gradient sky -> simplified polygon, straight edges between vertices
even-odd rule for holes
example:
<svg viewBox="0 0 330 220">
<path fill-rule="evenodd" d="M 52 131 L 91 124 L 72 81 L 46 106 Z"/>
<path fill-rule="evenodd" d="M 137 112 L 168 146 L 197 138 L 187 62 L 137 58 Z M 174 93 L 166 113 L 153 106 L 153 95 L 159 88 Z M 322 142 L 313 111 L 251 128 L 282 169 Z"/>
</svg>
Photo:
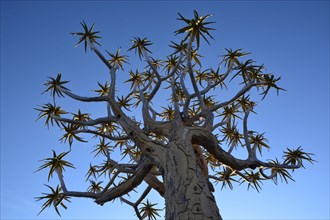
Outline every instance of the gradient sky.
<svg viewBox="0 0 330 220">
<path fill-rule="evenodd" d="M 306 164 L 306 169 L 295 171 L 293 175 L 296 181 L 276 186 L 271 182 L 263 184 L 263 190 L 259 193 L 254 190 L 246 191 L 246 185 L 234 185 L 234 190 L 217 188 L 215 194 L 223 219 L 329 219 L 329 38 L 329 1 L 320 1 L 311 1 L 1 1 L 1 219 L 58 219 L 54 209 L 47 209 L 37 217 L 41 204 L 35 202 L 33 198 L 48 190 L 43 184 L 47 182 L 47 171 L 33 173 L 41 164 L 38 160 L 51 156 L 51 149 L 62 152 L 67 150 L 67 145 L 58 143 L 61 135 L 57 128 L 46 128 L 43 121 L 36 121 L 37 113 L 33 108 L 52 100 L 50 96 L 40 94 L 44 89 L 43 84 L 47 78 L 61 72 L 65 80 L 70 80 L 69 87 L 76 93 L 91 95 L 91 90 L 97 89 L 97 82 L 106 82 L 108 74 L 105 67 L 91 51 L 84 53 L 83 47 L 74 48 L 77 39 L 68 33 L 82 30 L 79 21 L 84 20 L 89 24 L 96 23 L 95 30 L 101 30 L 102 51 L 106 49 L 114 53 L 119 47 L 123 47 L 123 52 L 129 55 L 134 67 L 135 54 L 126 52 L 130 46 L 133 36 L 148 37 L 154 44 L 151 48 L 155 57 L 162 59 L 171 52 L 168 47 L 170 40 L 179 39 L 172 33 L 183 24 L 176 20 L 178 11 L 186 17 L 191 17 L 194 8 L 202 15 L 213 13 L 212 20 L 217 22 L 214 26 L 217 30 L 212 33 L 216 41 L 211 40 L 211 46 L 204 44 L 201 53 L 205 58 L 203 62 L 206 67 L 218 65 L 221 54 L 225 53 L 224 48 L 242 49 L 253 53 L 252 58 L 265 65 L 268 71 L 282 76 L 281 86 L 288 90 L 277 95 L 273 92 L 264 101 L 260 102 L 256 110 L 259 114 L 251 116 L 253 129 L 266 132 L 272 150 L 265 154 L 265 158 L 281 157 L 281 152 L 286 149 L 301 146 L 308 152 L 314 153 L 317 161 L 314 165 Z M 132 208 L 118 202 L 107 204 L 102 207 L 95 205 L 92 200 L 74 198 L 66 211 L 61 209 L 62 219 L 135 219 Z M 65 175 L 68 180 L 68 189 L 85 190 L 88 186 L 83 181 L 91 157 L 92 146 L 78 143 L 73 145 L 73 153 L 68 158 L 78 169 L 68 171 Z M 71 111 L 76 111 L 79 107 L 85 111 L 93 111 L 97 114 L 105 114 L 104 106 L 81 105 L 68 99 L 61 99 L 63 105 L 70 107 Z M 159 203 L 157 207 L 162 208 L 163 202 L 154 192 L 150 201 Z M 122 80 L 127 79 L 128 75 L 127 71 L 117 76 Z M 55 186 L 58 180 L 54 179 L 48 184 Z"/>
</svg>

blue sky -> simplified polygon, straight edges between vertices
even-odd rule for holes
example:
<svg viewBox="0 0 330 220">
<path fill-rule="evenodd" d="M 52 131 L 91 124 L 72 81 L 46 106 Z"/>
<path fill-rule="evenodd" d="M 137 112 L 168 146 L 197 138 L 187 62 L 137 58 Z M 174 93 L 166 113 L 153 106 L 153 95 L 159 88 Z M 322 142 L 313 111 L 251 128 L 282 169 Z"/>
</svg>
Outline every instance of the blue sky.
<svg viewBox="0 0 330 220">
<path fill-rule="evenodd" d="M 253 190 L 247 191 L 245 185 L 235 186 L 233 192 L 229 189 L 222 190 L 218 187 L 215 194 L 223 219 L 329 219 L 329 36 L 329 1 L 323 1 L 1 1 L 1 219 L 58 219 L 54 209 L 48 209 L 37 217 L 41 204 L 34 202 L 34 198 L 46 190 L 47 172 L 32 173 L 41 165 L 40 159 L 50 156 L 52 148 L 61 153 L 68 148 L 57 140 L 62 136 L 58 129 L 45 127 L 42 121 L 36 122 L 37 113 L 33 108 L 52 100 L 50 96 L 40 94 L 44 89 L 43 84 L 47 78 L 61 72 L 65 80 L 70 80 L 70 89 L 85 96 L 93 93 L 90 91 L 97 88 L 97 82 L 106 82 L 108 74 L 104 66 L 90 50 L 85 54 L 82 47 L 74 48 L 77 39 L 68 33 L 82 30 L 79 23 L 83 19 L 89 24 L 96 23 L 95 29 L 101 31 L 102 50 L 106 49 L 114 53 L 120 46 L 129 56 L 133 66 L 137 65 L 134 53 L 126 52 L 134 36 L 147 37 L 155 44 L 151 47 L 154 56 L 162 59 L 171 52 L 167 45 L 173 40 L 180 39 L 172 33 L 182 25 L 177 19 L 177 12 L 191 18 L 194 8 L 202 15 L 213 13 L 212 20 L 217 22 L 214 26 L 217 30 L 213 32 L 215 40 L 211 40 L 211 47 L 203 43 L 201 53 L 205 57 L 203 65 L 216 67 L 221 55 L 225 53 L 224 48 L 242 49 L 253 53 L 252 58 L 265 65 L 268 71 L 282 76 L 281 86 L 288 90 L 277 96 L 273 93 L 258 105 L 257 114 L 252 116 L 251 128 L 265 132 L 272 148 L 270 152 L 265 154 L 265 159 L 279 157 L 284 149 L 301 146 L 307 151 L 315 154 L 315 158 L 318 162 L 313 165 L 306 164 L 306 170 L 298 170 L 294 172 L 295 182 L 283 183 L 276 186 L 272 183 L 265 183 L 260 194 Z M 62 219 L 134 219 L 134 211 L 119 202 L 107 204 L 101 207 L 86 199 L 73 199 L 67 211 L 62 210 Z M 65 174 L 68 180 L 68 187 L 83 190 L 89 187 L 83 182 L 93 147 L 87 144 L 74 144 L 73 153 L 68 159 L 80 169 L 70 170 Z M 100 105 L 94 106 L 73 103 L 68 99 L 61 99 L 62 104 L 75 111 L 79 108 L 99 114 L 105 114 L 105 107 Z M 163 207 L 163 201 L 153 193 L 151 200 L 159 203 L 158 209 Z M 120 80 L 128 79 L 128 71 L 118 74 Z M 56 179 L 50 181 L 50 185 L 57 185 Z"/>
</svg>

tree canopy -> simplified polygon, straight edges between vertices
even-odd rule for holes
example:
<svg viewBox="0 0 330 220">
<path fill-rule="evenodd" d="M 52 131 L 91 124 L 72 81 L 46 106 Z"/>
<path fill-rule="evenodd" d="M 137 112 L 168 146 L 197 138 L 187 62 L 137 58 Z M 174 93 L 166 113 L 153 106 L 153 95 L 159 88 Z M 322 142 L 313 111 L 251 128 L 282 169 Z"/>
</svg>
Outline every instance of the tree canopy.
<svg viewBox="0 0 330 220">
<path fill-rule="evenodd" d="M 292 172 L 304 166 L 305 162 L 314 162 L 312 154 L 304 151 L 302 147 L 284 149 L 282 158 L 262 159 L 262 152 L 271 148 L 264 132 L 250 130 L 248 124 L 250 113 L 256 113 L 259 93 L 260 102 L 272 91 L 278 93 L 285 90 L 279 86 L 280 77 L 266 71 L 265 66 L 249 58 L 250 53 L 240 49 L 225 48 L 226 54 L 222 55 L 219 63 L 212 67 L 203 67 L 202 56 L 199 52 L 203 39 L 208 45 L 213 38 L 211 34 L 213 21 L 208 21 L 212 14 L 201 16 L 195 10 L 192 19 L 187 19 L 179 13 L 178 21 L 185 23 L 183 27 L 175 31 L 175 35 L 183 36 L 180 42 L 171 42 L 172 53 L 161 59 L 151 57 L 153 44 L 147 37 L 133 37 L 132 46 L 126 51 L 135 53 L 147 66 L 140 70 L 125 70 L 129 64 L 128 55 L 122 55 L 120 49 L 113 53 L 105 50 L 106 56 L 98 49 L 100 36 L 98 31 L 94 31 L 94 23 L 89 27 L 84 21 L 80 22 L 84 31 L 71 33 L 79 38 L 76 46 L 83 44 L 86 53 L 89 47 L 108 68 L 110 75 L 108 82 L 98 83 L 98 88 L 93 91 L 97 95 L 88 97 L 77 95 L 67 88 L 70 81 L 62 79 L 61 72 L 55 77 L 49 77 L 45 84 L 46 90 L 42 93 L 51 93 L 52 101 L 35 109 L 40 112 L 38 119 L 45 119 L 45 125 L 57 126 L 64 132 L 60 141 L 70 146 L 69 150 L 58 154 L 53 150 L 53 156 L 45 159 L 38 170 L 49 169 L 48 180 L 56 173 L 60 184 L 55 187 L 47 186 L 51 191 L 36 199 L 45 201 L 40 212 L 53 205 L 59 215 L 58 207 L 67 208 L 65 204 L 72 197 L 92 198 L 99 205 L 117 199 L 131 206 L 139 219 L 156 219 L 159 211 L 148 198 L 149 191 L 154 190 L 167 200 L 167 191 L 171 189 L 168 178 L 176 178 L 168 169 L 168 152 L 174 152 L 172 145 L 180 149 L 188 159 L 194 161 L 197 181 L 205 181 L 210 191 L 214 191 L 213 184 L 222 189 L 226 187 L 233 189 L 235 183 L 247 185 L 247 189 L 253 188 L 259 192 L 263 181 L 271 180 L 277 185 L 279 180 L 287 182 L 293 180 Z M 63 174 L 66 168 L 74 168 L 73 164 L 65 160 L 66 155 L 70 153 L 73 142 L 87 142 L 88 137 L 99 142 L 93 148 L 94 157 L 103 158 L 102 164 L 91 163 L 84 179 L 91 184 L 84 192 L 67 189 Z M 106 105 L 104 117 L 94 118 L 92 114 L 78 109 L 75 114 L 58 106 L 58 97 L 69 97 L 76 101 L 92 103 L 100 102 Z M 130 84 L 130 91 L 121 91 L 116 79 L 119 72 L 129 78 L 124 82 Z M 141 196 L 133 203 L 128 195 L 143 185 L 144 191 L 139 190 Z M 232 85 L 240 88 L 229 97 L 221 95 Z M 239 158 L 233 155 L 235 151 L 245 152 L 247 158 Z M 167 101 L 160 103 L 156 96 L 167 97 Z M 173 158 L 174 163 L 181 164 L 182 157 Z M 121 158 L 113 157 L 117 151 Z M 188 170 L 191 163 L 187 162 Z"/>
</svg>

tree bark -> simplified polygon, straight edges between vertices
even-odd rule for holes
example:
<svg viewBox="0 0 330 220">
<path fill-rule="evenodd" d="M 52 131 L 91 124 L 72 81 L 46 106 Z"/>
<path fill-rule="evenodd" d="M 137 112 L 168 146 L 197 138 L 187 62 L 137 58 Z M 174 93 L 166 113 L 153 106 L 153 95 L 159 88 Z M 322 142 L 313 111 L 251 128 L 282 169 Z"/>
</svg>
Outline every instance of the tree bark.
<svg viewBox="0 0 330 220">
<path fill-rule="evenodd" d="M 203 169 L 198 162 L 197 156 L 191 143 L 191 135 L 187 128 L 182 127 L 182 128 L 176 130 L 174 136 L 167 146 L 167 151 L 165 157 L 165 163 L 163 168 L 164 184 L 165 189 L 166 217 L 167 220 L 172 220 L 177 219 L 188 220 L 222 219 L 219 212 L 215 199 L 209 187 L 207 177 L 203 173 Z"/>
</svg>

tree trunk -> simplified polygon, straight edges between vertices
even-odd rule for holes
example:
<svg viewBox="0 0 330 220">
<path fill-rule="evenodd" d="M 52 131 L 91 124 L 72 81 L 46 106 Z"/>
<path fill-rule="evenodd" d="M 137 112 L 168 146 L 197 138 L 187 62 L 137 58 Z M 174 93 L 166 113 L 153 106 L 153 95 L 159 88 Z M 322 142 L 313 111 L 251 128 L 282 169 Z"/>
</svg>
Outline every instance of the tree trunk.
<svg viewBox="0 0 330 220">
<path fill-rule="evenodd" d="M 198 162 L 198 157 L 196 160 L 196 154 L 191 143 L 191 137 L 185 129 L 177 130 L 174 138 L 169 142 L 163 169 L 165 191 L 166 215 L 166 220 L 173 220 L 177 219 L 182 220 L 188 220 L 222 219 L 219 213 L 214 196 L 213 195 L 208 184 L 208 180 L 203 173 L 203 169 Z"/>
</svg>

